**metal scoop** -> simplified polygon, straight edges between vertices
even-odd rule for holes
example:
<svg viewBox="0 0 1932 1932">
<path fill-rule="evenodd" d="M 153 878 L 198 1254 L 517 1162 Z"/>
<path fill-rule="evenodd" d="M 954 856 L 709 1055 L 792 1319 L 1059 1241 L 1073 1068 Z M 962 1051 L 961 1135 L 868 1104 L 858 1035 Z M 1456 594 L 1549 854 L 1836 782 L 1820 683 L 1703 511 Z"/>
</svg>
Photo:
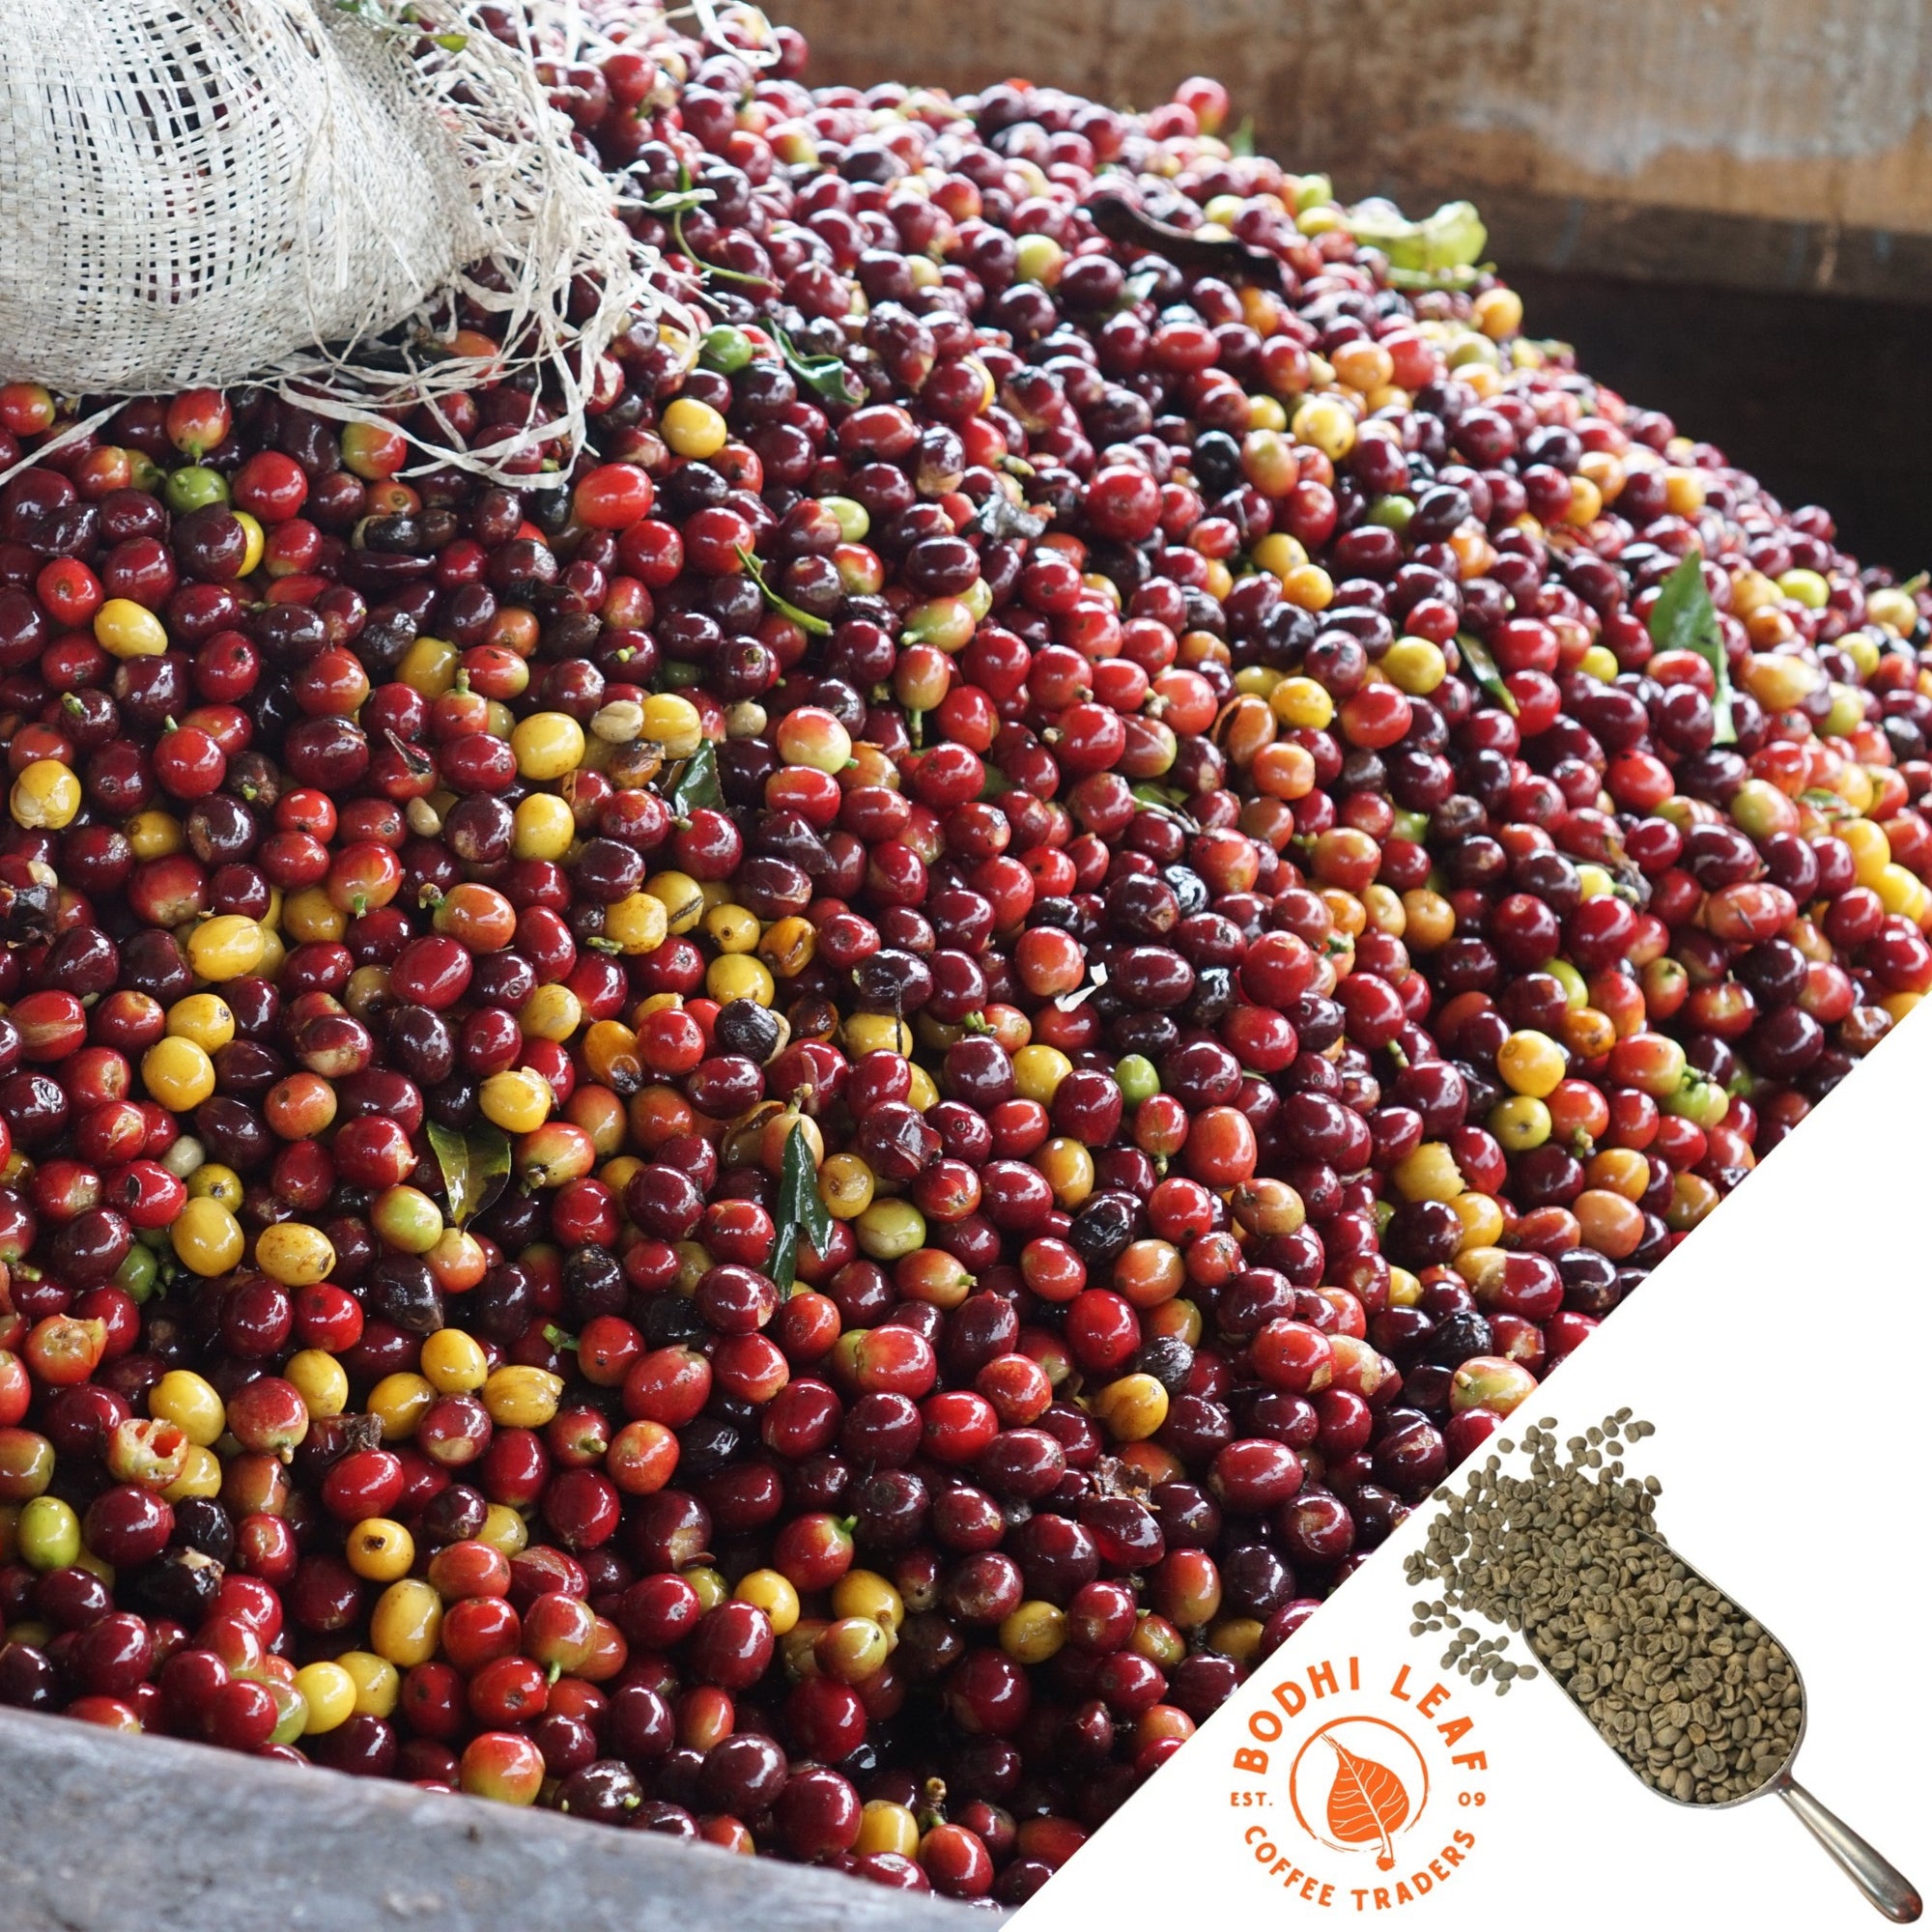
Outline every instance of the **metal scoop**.
<svg viewBox="0 0 1932 1932">
<path fill-rule="evenodd" d="M 1904 1875 L 1867 1842 L 1796 1781 L 1792 1768 L 1803 1742 L 1809 1702 L 1802 1705 L 1799 1733 L 1783 1764 L 1762 1783 L 1738 1798 L 1718 1802 L 1684 1801 L 1646 1783 L 1645 1788 L 1672 1803 L 1695 1809 L 1733 1808 L 1776 1791 L 1880 1913 L 1894 1923 L 1905 1924 L 1918 1920 L 1923 1907 L 1919 1893 Z M 1742 1607 L 1661 1538 L 1632 1531 L 1683 1566 L 1690 1577 L 1712 1589 L 1744 1617 Z M 1613 1752 L 1639 1782 L 1645 1782 L 1620 1751 Z M 1803 1696 L 1803 1678 L 1793 1658 L 1792 1668 Z M 1572 1704 L 1588 1722 L 1588 1715 L 1573 1696 Z M 1761 1619 L 1752 1619 L 1771 1635 Z"/>
</svg>

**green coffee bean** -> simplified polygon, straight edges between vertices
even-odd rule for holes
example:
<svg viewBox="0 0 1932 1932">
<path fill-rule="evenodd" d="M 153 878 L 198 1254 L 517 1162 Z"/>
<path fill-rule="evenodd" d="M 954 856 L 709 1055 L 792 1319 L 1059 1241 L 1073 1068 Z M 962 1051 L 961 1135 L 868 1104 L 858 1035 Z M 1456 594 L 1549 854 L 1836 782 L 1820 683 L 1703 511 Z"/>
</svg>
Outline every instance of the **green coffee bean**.
<svg viewBox="0 0 1932 1932">
<path fill-rule="evenodd" d="M 1558 1446 L 1548 1420 L 1524 1432 L 1520 1446 L 1532 1458 L 1528 1476 L 1503 1475 L 1504 1439 L 1459 1492 L 1438 1492 L 1440 1507 L 1406 1572 L 1411 1586 L 1433 1578 L 1444 1585 L 1442 1601 L 1414 1604 L 1415 1633 L 1457 1622 L 1449 1605 L 1476 1610 L 1492 1624 L 1518 1633 L 1605 1739 L 1646 1783 L 1682 1803 L 1723 1804 L 1747 1795 L 1776 1776 L 1796 1749 L 1804 1716 L 1802 1687 L 1788 1654 L 1747 1612 L 1677 1559 L 1654 1524 L 1659 1479 L 1626 1476 L 1622 1449 L 1655 1432 L 1626 1409 Z M 1453 1638 L 1442 1663 L 1501 1693 L 1538 1672 L 1506 1657 L 1507 1637 L 1482 1638 L 1465 1627 Z"/>
</svg>

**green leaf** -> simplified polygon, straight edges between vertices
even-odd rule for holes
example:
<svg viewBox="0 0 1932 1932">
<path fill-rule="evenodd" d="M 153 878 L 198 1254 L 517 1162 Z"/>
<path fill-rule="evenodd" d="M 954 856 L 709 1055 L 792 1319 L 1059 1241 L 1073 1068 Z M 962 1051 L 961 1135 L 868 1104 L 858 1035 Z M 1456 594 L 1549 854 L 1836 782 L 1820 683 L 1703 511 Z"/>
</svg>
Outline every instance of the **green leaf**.
<svg viewBox="0 0 1932 1932">
<path fill-rule="evenodd" d="M 772 608 L 810 635 L 830 636 L 834 630 L 831 623 L 789 603 L 771 588 L 755 556 L 748 549 L 739 546 L 736 553 L 745 569 Z"/>
<path fill-rule="evenodd" d="M 786 365 L 799 381 L 822 400 L 843 407 L 855 407 L 865 401 L 867 391 L 857 376 L 841 358 L 835 355 L 809 356 L 801 352 L 782 328 L 774 328 L 774 333 Z"/>
<path fill-rule="evenodd" d="M 692 810 L 703 808 L 722 810 L 724 802 L 718 775 L 715 745 L 707 739 L 682 767 L 666 800 L 675 817 L 688 817 Z"/>
<path fill-rule="evenodd" d="M 1242 158 L 1253 157 L 1256 153 L 1256 139 L 1254 119 L 1251 115 L 1245 117 L 1230 137 L 1228 145 L 1232 156 Z"/>
<path fill-rule="evenodd" d="M 460 53 L 466 49 L 469 43 L 469 35 L 459 32 L 449 32 L 433 37 L 435 44 L 444 52 L 452 54 Z"/>
<path fill-rule="evenodd" d="M 443 1179 L 451 1221 L 460 1228 L 494 1203 L 501 1193 L 511 1175 L 511 1143 L 508 1135 L 496 1126 L 480 1122 L 467 1130 L 455 1130 L 431 1122 L 426 1131 Z"/>
<path fill-rule="evenodd" d="M 1518 715 L 1519 709 L 1486 643 L 1471 634 L 1462 633 L 1457 639 L 1458 649 L 1479 686 L 1497 701 L 1513 717 Z"/>
<path fill-rule="evenodd" d="M 1371 200 L 1349 211 L 1349 227 L 1358 241 L 1378 249 L 1387 259 L 1392 271 L 1434 274 L 1471 269 L 1481 261 L 1489 237 L 1476 207 L 1467 201 L 1449 202 L 1419 221 L 1406 218 L 1388 201 Z"/>
<path fill-rule="evenodd" d="M 802 1233 L 820 1256 L 826 1252 L 832 1236 L 832 1218 L 818 1191 L 816 1166 L 802 1122 L 795 1122 L 786 1140 L 781 1163 L 777 1205 L 779 1237 L 773 1253 L 771 1274 L 782 1293 L 794 1287 L 798 1241 Z"/>
<path fill-rule="evenodd" d="M 1661 650 L 1688 650 L 1704 659 L 1713 673 L 1715 685 L 1716 744 L 1736 743 L 1727 658 L 1717 614 L 1703 579 L 1701 554 L 1694 551 L 1683 558 L 1664 582 L 1647 623 L 1652 641 Z"/>
<path fill-rule="evenodd" d="M 1132 797 L 1140 808 L 1176 823 L 1190 833 L 1198 833 L 1201 829 L 1198 820 L 1183 809 L 1189 795 L 1172 787 L 1142 781 L 1130 787 Z"/>
<path fill-rule="evenodd" d="M 1855 818 L 1861 815 L 1840 794 L 1819 787 L 1803 789 L 1798 795 L 1799 800 L 1826 818 L 1834 822 Z"/>
<path fill-rule="evenodd" d="M 779 1229 L 766 1271 L 783 1295 L 789 1295 L 796 1284 L 796 1263 L 799 1230 L 796 1222 L 784 1222 Z"/>
</svg>

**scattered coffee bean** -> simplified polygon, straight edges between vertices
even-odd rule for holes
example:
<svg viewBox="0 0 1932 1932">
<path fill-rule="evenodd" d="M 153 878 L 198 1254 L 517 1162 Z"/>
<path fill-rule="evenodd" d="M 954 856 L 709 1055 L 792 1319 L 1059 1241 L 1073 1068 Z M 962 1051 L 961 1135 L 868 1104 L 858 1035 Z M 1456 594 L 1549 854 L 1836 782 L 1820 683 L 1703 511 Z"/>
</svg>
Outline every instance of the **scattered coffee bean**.
<svg viewBox="0 0 1932 1932">
<path fill-rule="evenodd" d="M 1504 1475 L 1502 1454 L 1490 1456 L 1461 1493 L 1445 1494 L 1421 1550 L 1409 1555 L 1406 1575 L 1412 1586 L 1432 1578 L 1444 1584 L 1442 1601 L 1415 1604 L 1412 1634 L 1455 1621 L 1447 1605 L 1468 1608 L 1522 1636 L 1577 1705 L 1644 1782 L 1678 1802 L 1719 1804 L 1745 1798 L 1777 1775 L 1796 1750 L 1804 1720 L 1803 1687 L 1788 1654 L 1752 1617 L 1676 1556 L 1655 1526 L 1659 1479 L 1625 1475 L 1622 1448 L 1655 1432 L 1626 1409 L 1559 1447 L 1547 1421 L 1524 1433 L 1521 1446 L 1532 1460 L 1528 1476 Z M 1537 1671 L 1504 1656 L 1509 1641 L 1460 1630 L 1442 1662 L 1501 1694 Z"/>
</svg>

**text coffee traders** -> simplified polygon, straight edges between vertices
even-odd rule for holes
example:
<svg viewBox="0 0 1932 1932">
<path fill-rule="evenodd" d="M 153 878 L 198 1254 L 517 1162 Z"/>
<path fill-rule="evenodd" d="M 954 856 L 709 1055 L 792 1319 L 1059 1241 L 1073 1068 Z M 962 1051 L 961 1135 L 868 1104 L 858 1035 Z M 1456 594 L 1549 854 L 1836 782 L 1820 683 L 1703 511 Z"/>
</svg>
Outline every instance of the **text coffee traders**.
<svg viewBox="0 0 1932 1932">
<path fill-rule="evenodd" d="M 1280 1679 L 1248 1716 L 1245 1733 L 1232 1752 L 1230 1799 L 1243 1862 L 1300 1906 L 1370 1917 L 1410 1906 L 1441 1892 L 1479 1852 L 1491 1766 L 1470 1690 L 1442 1682 L 1435 1664 L 1394 1655 L 1349 1655 L 1310 1662 Z"/>
</svg>

